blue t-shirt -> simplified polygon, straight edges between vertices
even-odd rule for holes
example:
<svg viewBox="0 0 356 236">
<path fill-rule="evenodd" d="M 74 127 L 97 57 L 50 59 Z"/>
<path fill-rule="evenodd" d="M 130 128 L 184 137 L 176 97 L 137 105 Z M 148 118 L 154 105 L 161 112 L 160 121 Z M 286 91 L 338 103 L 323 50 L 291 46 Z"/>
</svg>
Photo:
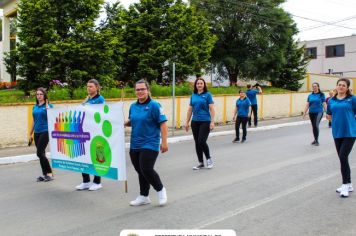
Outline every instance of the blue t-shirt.
<svg viewBox="0 0 356 236">
<path fill-rule="evenodd" d="M 252 89 L 248 89 L 246 92 L 246 95 L 250 101 L 252 105 L 257 105 L 257 96 L 256 96 L 259 92 L 259 90 Z"/>
<path fill-rule="evenodd" d="M 131 134 L 131 140 L 130 149 L 148 149 L 156 151 L 159 151 L 160 141 L 160 127 L 161 123 L 166 122 L 167 119 L 159 103 L 149 98 L 145 103 L 139 103 L 138 101 L 132 104 L 129 111 L 129 117 L 131 124 L 132 129 Z"/>
<path fill-rule="evenodd" d="M 85 104 L 101 104 L 105 103 L 105 101 L 104 97 L 98 94 L 97 95 L 91 98 L 89 98 L 86 102 L 85 100 Z"/>
<path fill-rule="evenodd" d="M 34 123 L 34 133 L 37 133 L 48 132 L 48 126 L 47 113 L 46 104 L 38 105 L 36 104 L 33 108 L 32 112 Z M 53 106 L 52 104 L 48 104 L 49 108 L 53 108 Z"/>
<path fill-rule="evenodd" d="M 190 106 L 192 106 L 192 112 L 193 116 L 192 121 L 211 121 L 211 117 L 210 112 L 209 105 L 214 103 L 212 97 L 211 93 L 207 92 L 205 92 L 200 94 L 196 93 L 193 93 L 190 99 Z"/>
<path fill-rule="evenodd" d="M 323 103 L 326 101 L 324 93 L 311 93 L 308 97 L 307 101 L 309 104 L 309 113 L 323 113 Z"/>
<path fill-rule="evenodd" d="M 350 96 L 343 99 L 331 98 L 328 103 L 327 110 L 327 114 L 332 116 L 332 130 L 333 138 L 356 137 L 356 122 L 355 118 L 356 110 L 356 96 Z"/>
<path fill-rule="evenodd" d="M 236 102 L 237 112 L 237 116 L 240 117 L 248 117 L 249 113 L 249 108 L 251 105 L 251 104 L 250 100 L 246 97 L 246 98 L 241 100 L 239 97 L 239 100 L 238 98 Z"/>
</svg>

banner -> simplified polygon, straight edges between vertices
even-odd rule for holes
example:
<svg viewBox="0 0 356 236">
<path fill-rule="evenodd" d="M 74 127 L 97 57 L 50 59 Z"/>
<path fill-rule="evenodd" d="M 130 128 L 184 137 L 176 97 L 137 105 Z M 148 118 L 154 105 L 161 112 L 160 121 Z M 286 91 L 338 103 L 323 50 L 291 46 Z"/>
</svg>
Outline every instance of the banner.
<svg viewBox="0 0 356 236">
<path fill-rule="evenodd" d="M 77 172 L 91 174 L 117 180 L 126 180 L 125 144 L 124 131 L 124 125 L 123 102 L 110 104 L 101 104 L 71 105 L 63 107 L 56 107 L 48 110 L 48 122 L 52 167 Z"/>
</svg>

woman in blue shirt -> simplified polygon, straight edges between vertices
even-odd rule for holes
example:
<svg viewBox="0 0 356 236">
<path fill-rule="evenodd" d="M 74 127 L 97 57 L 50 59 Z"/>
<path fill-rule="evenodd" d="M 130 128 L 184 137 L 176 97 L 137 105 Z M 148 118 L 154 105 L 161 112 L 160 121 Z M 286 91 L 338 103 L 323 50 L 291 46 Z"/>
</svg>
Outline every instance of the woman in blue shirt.
<svg viewBox="0 0 356 236">
<path fill-rule="evenodd" d="M 51 167 L 49 162 L 46 156 L 46 148 L 48 144 L 49 140 L 48 130 L 47 109 L 53 107 L 48 101 L 48 97 L 46 92 L 44 88 L 38 88 L 36 91 L 36 104 L 33 108 L 32 113 L 34 122 L 30 134 L 29 144 L 30 146 L 33 140 L 32 136 L 34 132 L 34 138 L 35 144 L 37 151 L 37 155 L 40 160 L 41 167 L 43 176 L 39 176 L 37 179 L 37 182 L 43 182 L 41 181 L 47 182 L 53 180 L 53 175 Z"/>
<path fill-rule="evenodd" d="M 352 150 L 355 141 L 356 135 L 356 122 L 355 118 L 356 112 L 356 97 L 352 95 L 349 88 L 350 86 L 350 79 L 342 78 L 337 81 L 336 94 L 329 101 L 327 109 L 327 119 L 332 121 L 332 133 L 340 162 L 341 167 L 342 181 L 342 185 L 335 191 L 339 192 L 341 197 L 348 197 L 350 192 L 354 191 L 351 182 L 350 168 L 348 160 L 348 156 Z"/>
<path fill-rule="evenodd" d="M 104 98 L 100 93 L 100 86 L 99 82 L 95 79 L 92 79 L 87 82 L 87 88 L 88 96 L 84 102 L 83 101 L 83 105 L 88 104 L 101 104 L 105 103 L 105 99 Z M 90 175 L 85 173 L 82 173 L 83 182 L 75 187 L 78 190 L 83 190 L 87 189 L 90 191 L 95 191 L 102 188 L 101 180 L 101 176 L 94 176 L 94 179 L 92 185 L 90 182 Z"/>
<path fill-rule="evenodd" d="M 209 148 L 207 142 L 210 130 L 214 129 L 214 123 L 215 113 L 213 100 L 212 95 L 208 92 L 206 84 L 204 78 L 197 78 L 194 84 L 194 92 L 191 97 L 187 115 L 185 127 L 188 133 L 189 127 L 189 123 L 192 116 L 191 126 L 195 143 L 195 147 L 198 158 L 199 164 L 192 169 L 197 170 L 204 168 L 203 153 L 205 154 L 207 165 L 209 169 L 213 167 L 213 163 L 210 154 Z"/>
<path fill-rule="evenodd" d="M 240 125 L 242 124 L 243 134 L 242 141 L 240 142 L 246 142 L 247 130 L 246 126 L 251 113 L 251 103 L 249 99 L 248 97 L 247 99 L 246 93 L 242 90 L 240 90 L 239 93 L 240 98 L 236 100 L 236 104 L 233 115 L 233 121 L 235 121 L 235 125 L 236 137 L 233 141 L 235 143 L 240 141 L 239 134 Z"/>
<path fill-rule="evenodd" d="M 151 99 L 149 95 L 150 94 L 149 85 L 146 80 L 143 79 L 136 82 L 135 87 L 137 101 L 130 106 L 129 114 L 129 118 L 127 122 L 125 122 L 125 126 L 131 126 L 130 155 L 131 161 L 139 177 L 140 195 L 134 200 L 130 202 L 130 206 L 138 206 L 152 203 L 151 202 L 149 196 L 150 184 L 157 192 L 159 205 L 162 206 L 167 203 L 167 197 L 166 188 L 164 187 L 158 174 L 154 169 L 154 166 L 160 150 L 163 153 L 168 151 L 167 136 L 168 136 L 167 119 L 159 103 Z M 162 136 L 162 141 L 160 145 L 160 139 Z"/>
<path fill-rule="evenodd" d="M 309 110 L 309 115 L 313 129 L 314 141 L 310 144 L 315 146 L 319 146 L 319 140 L 318 142 L 319 134 L 319 126 L 321 119 L 322 119 L 324 110 L 326 111 L 326 101 L 324 93 L 321 92 L 320 87 L 318 83 L 313 83 L 312 86 L 313 91 L 308 97 L 304 112 L 303 119 L 306 115 Z"/>
</svg>

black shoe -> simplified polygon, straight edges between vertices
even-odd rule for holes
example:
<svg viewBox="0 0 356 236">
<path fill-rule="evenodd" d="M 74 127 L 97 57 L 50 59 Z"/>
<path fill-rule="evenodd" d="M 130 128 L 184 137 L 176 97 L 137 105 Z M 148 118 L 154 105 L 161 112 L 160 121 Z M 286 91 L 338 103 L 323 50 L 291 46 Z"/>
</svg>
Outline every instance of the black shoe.
<svg viewBox="0 0 356 236">
<path fill-rule="evenodd" d="M 246 141 L 246 139 L 242 139 L 241 143 L 247 142 Z"/>
<path fill-rule="evenodd" d="M 193 170 L 199 170 L 203 168 L 204 168 L 204 164 L 202 163 L 200 163 L 200 164 L 194 167 L 193 166 Z"/>
<path fill-rule="evenodd" d="M 318 141 L 316 141 L 314 140 L 311 144 L 311 145 L 318 146 L 319 146 L 319 145 Z"/>
<path fill-rule="evenodd" d="M 54 180 L 54 178 L 50 176 L 46 175 L 45 177 L 44 175 L 44 182 L 48 182 Z"/>
<path fill-rule="evenodd" d="M 36 180 L 37 182 L 41 182 L 45 181 L 45 177 L 43 176 L 39 176 Z"/>
<path fill-rule="evenodd" d="M 235 143 L 239 142 L 241 140 L 239 138 L 235 138 L 232 142 Z"/>
</svg>

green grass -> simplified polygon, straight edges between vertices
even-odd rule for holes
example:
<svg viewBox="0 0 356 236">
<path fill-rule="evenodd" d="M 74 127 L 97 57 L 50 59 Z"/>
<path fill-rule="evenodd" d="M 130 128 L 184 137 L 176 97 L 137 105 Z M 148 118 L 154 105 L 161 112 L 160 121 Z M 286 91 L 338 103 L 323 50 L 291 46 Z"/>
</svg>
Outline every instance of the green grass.
<svg viewBox="0 0 356 236">
<path fill-rule="evenodd" d="M 65 88 L 56 88 L 49 91 L 48 95 L 51 101 L 74 100 L 83 100 L 87 97 L 87 92 L 85 87 L 81 88 L 73 90 L 73 98 L 70 97 L 69 89 Z M 15 90 L 0 90 L 0 104 L 11 103 L 15 103 L 34 102 L 35 100 L 34 92 L 28 97 L 25 96 L 23 91 L 13 89 Z M 113 98 L 136 98 L 134 89 L 129 87 L 125 87 L 124 89 L 112 88 L 103 89 L 101 93 L 106 99 Z M 161 86 L 154 83 L 151 87 L 151 93 L 153 97 L 163 97 L 172 95 L 172 86 Z M 208 89 L 213 95 L 226 94 L 238 94 L 240 89 L 246 90 L 246 87 L 213 87 Z M 188 96 L 192 94 L 192 88 L 190 84 L 186 83 L 182 85 L 176 86 L 176 96 Z M 262 88 L 264 94 L 277 93 L 285 93 L 290 91 L 284 89 L 266 86 Z"/>
</svg>

